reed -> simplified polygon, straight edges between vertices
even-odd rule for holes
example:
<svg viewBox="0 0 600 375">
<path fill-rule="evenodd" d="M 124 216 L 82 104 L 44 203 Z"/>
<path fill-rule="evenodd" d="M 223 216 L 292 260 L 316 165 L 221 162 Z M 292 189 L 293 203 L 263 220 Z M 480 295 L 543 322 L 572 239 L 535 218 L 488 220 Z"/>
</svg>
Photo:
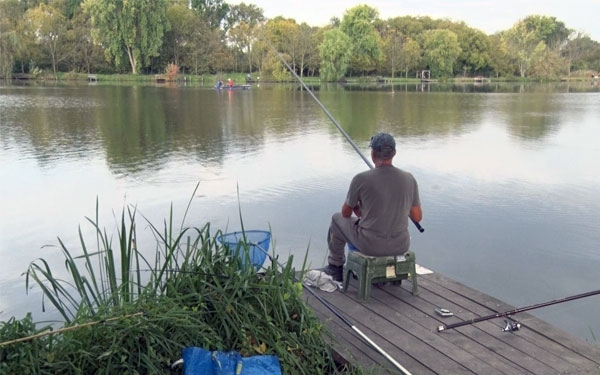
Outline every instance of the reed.
<svg viewBox="0 0 600 375">
<path fill-rule="evenodd" d="M 95 231 L 94 249 L 90 248 L 79 227 L 78 256 L 58 239 L 70 280 L 57 279 L 45 259 L 38 259 L 31 263 L 26 278 L 27 289 L 34 283 L 42 289 L 45 298 L 58 310 L 65 320 L 64 330 L 59 334 L 47 334 L 26 342 L 4 345 L 0 342 L 0 372 L 9 374 L 24 373 L 41 374 L 68 373 L 79 374 L 112 373 L 182 373 L 182 367 L 171 369 L 171 364 L 180 358 L 182 348 L 196 346 L 211 350 L 235 350 L 246 356 L 265 354 L 278 356 L 284 374 L 339 374 L 327 342 L 332 339 L 303 301 L 301 284 L 297 280 L 292 258 L 280 268 L 274 249 L 272 259 L 267 261 L 259 273 L 252 267 L 242 267 L 250 262 L 247 245 L 242 243 L 238 246 L 245 260 L 232 256 L 229 248 L 218 242 L 221 231 L 211 234 L 210 223 L 199 228 L 183 226 L 190 204 L 179 227 L 173 224 L 173 208 L 160 228 L 148 222 L 156 242 L 155 260 L 145 259 L 136 242 L 136 208 L 124 207 L 119 220 L 114 248 L 109 233 L 99 225 L 97 200 L 95 219 L 86 218 Z M 29 318 L 0 324 L 3 342 L 18 337 L 30 337 L 50 328 L 37 328 Z M 343 373 L 364 374 L 365 370 L 358 368 L 344 369 Z"/>
</svg>

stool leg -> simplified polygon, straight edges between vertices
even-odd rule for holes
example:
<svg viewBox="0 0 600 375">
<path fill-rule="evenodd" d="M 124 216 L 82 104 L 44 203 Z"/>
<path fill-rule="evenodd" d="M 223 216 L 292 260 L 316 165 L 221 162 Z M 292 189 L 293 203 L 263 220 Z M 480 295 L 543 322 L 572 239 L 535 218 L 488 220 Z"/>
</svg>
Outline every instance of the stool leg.
<svg viewBox="0 0 600 375">
<path fill-rule="evenodd" d="M 419 295 L 418 294 L 417 275 L 416 270 L 416 262 L 413 256 L 413 259 L 411 263 L 411 269 L 412 289 L 412 294 L 415 296 Z"/>
<path fill-rule="evenodd" d="M 368 265 L 364 264 L 360 267 L 360 272 L 356 273 L 360 275 L 358 275 L 359 281 L 358 298 L 364 300 L 365 300 L 367 295 L 368 285 L 369 281 L 367 275 L 367 271 Z"/>
<path fill-rule="evenodd" d="M 365 300 L 369 300 L 372 287 L 372 279 L 368 277 L 366 277 L 365 284 L 364 296 L 363 299 Z"/>
<path fill-rule="evenodd" d="M 349 284 L 350 276 L 352 272 L 353 271 L 349 268 L 344 267 L 343 287 L 342 291 L 345 293 Z"/>
</svg>

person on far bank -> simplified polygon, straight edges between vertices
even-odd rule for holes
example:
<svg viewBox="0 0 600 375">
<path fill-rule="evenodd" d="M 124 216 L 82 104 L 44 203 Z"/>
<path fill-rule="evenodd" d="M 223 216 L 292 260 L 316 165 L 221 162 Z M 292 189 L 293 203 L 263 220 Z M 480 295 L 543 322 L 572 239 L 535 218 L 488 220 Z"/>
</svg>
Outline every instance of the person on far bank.
<svg viewBox="0 0 600 375">
<path fill-rule="evenodd" d="M 401 255 L 409 251 L 410 237 L 408 229 L 408 218 L 418 222 L 422 221 L 422 213 L 417 183 L 412 174 L 392 165 L 392 160 L 396 154 L 395 139 L 388 133 L 378 133 L 370 139 L 371 157 L 375 167 L 355 175 L 350 184 L 345 201 L 340 212 L 333 214 L 328 233 L 328 266 L 322 270 L 336 281 L 343 282 L 343 266 L 345 262 L 345 244 L 349 243 L 362 253 L 369 256 L 380 256 Z"/>
</svg>

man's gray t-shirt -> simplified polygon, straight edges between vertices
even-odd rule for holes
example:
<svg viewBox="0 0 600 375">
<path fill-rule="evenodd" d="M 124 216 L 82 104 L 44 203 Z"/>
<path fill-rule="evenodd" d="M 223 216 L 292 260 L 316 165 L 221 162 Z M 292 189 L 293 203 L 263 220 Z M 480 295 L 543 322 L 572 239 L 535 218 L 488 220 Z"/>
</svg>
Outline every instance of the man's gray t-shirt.
<svg viewBox="0 0 600 375">
<path fill-rule="evenodd" d="M 356 246 L 364 253 L 368 255 L 397 255 L 408 251 L 410 244 L 410 236 L 408 230 L 408 217 L 411 207 L 420 206 L 420 202 L 417 183 L 414 177 L 409 173 L 390 165 L 374 168 L 356 175 L 352 180 L 347 194 L 346 203 L 349 207 L 354 207 L 360 202 L 361 216 L 358 226 L 358 242 Z"/>
</svg>

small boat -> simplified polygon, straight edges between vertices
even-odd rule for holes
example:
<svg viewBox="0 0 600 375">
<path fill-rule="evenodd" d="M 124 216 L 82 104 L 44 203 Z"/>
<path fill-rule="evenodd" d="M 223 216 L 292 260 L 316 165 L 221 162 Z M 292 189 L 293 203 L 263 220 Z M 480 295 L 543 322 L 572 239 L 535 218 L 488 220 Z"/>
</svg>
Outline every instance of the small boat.
<svg viewBox="0 0 600 375">
<path fill-rule="evenodd" d="M 227 91 L 240 90 L 249 90 L 251 86 L 252 85 L 237 85 L 229 86 L 227 85 L 219 86 L 218 85 L 214 87 L 216 88 L 214 89 Z"/>
</svg>

